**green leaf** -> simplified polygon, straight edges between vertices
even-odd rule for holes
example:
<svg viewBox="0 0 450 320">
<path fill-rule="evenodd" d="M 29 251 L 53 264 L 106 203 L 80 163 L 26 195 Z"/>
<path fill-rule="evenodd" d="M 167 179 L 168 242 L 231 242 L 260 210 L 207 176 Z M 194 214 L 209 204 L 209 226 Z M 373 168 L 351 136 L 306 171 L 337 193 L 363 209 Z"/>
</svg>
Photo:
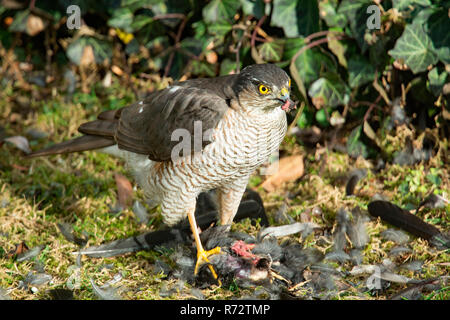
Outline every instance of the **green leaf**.
<svg viewBox="0 0 450 320">
<path fill-rule="evenodd" d="M 316 80 L 324 73 L 330 71 L 336 71 L 336 66 L 329 56 L 321 51 L 317 48 L 313 48 L 305 50 L 295 61 L 295 66 L 302 81 L 307 85 Z M 289 60 L 305 45 L 304 38 L 292 38 L 290 39 L 286 39 L 284 49 L 283 60 Z"/>
<path fill-rule="evenodd" d="M 428 0 L 392 0 L 393 6 L 396 9 L 400 11 L 408 9 L 411 5 L 411 7 L 422 6 L 426 7 L 431 5 L 431 2 Z"/>
<path fill-rule="evenodd" d="M 98 63 L 102 63 L 106 59 L 110 59 L 112 55 L 112 45 L 108 41 L 102 40 L 92 37 L 80 37 L 69 45 L 66 50 L 66 54 L 71 61 L 79 66 L 84 48 L 88 45 L 92 47 L 94 53 L 95 61 Z"/>
<path fill-rule="evenodd" d="M 429 71 L 428 76 L 428 86 L 429 90 L 433 93 L 434 96 L 439 96 L 442 92 L 443 86 L 445 85 L 448 74 L 444 69 L 440 74 L 437 67 L 436 67 Z"/>
<path fill-rule="evenodd" d="M 261 57 L 267 62 L 277 62 L 281 60 L 283 53 L 284 41 L 279 39 L 276 39 L 278 40 L 267 42 L 266 42 L 258 46 L 258 50 Z"/>
<path fill-rule="evenodd" d="M 306 36 L 319 30 L 319 14 L 318 5 L 316 0 L 273 0 L 273 9 L 271 21 L 271 25 L 274 26 L 283 28 L 285 35 L 290 38 L 302 35 Z"/>
<path fill-rule="evenodd" d="M 346 26 L 347 20 L 346 16 L 342 13 L 337 13 L 337 0 L 330 0 L 328 1 L 320 1 L 319 4 L 320 14 L 321 18 L 325 21 L 328 27 L 338 27 L 342 28 Z"/>
<path fill-rule="evenodd" d="M 439 58 L 442 62 L 446 64 L 450 64 L 450 23 L 449 19 L 448 10 L 440 7 L 437 11 L 430 16 L 426 25 L 427 30 L 426 30 L 431 39 L 436 52 Z"/>
<path fill-rule="evenodd" d="M 329 126 L 329 122 L 325 111 L 325 108 L 321 108 L 323 109 L 318 110 L 315 115 L 316 121 L 323 127 L 327 127 Z M 327 108 L 328 116 L 330 116 L 331 110 L 331 108 Z"/>
<path fill-rule="evenodd" d="M 360 125 L 353 129 L 348 138 L 346 146 L 347 147 L 347 151 L 350 156 L 354 158 L 361 156 L 366 159 L 372 157 L 376 155 L 376 151 L 366 142 L 367 138 L 363 131 L 363 127 L 364 126 Z"/>
<path fill-rule="evenodd" d="M 243 13 L 246 15 L 251 15 L 259 19 L 264 15 L 265 4 L 263 0 L 240 0 L 240 1 L 242 5 Z"/>
<path fill-rule="evenodd" d="M 374 80 L 375 70 L 374 66 L 363 56 L 354 56 L 349 59 L 348 65 L 349 83 L 350 87 L 353 88 L 361 86 Z"/>
<path fill-rule="evenodd" d="M 12 32 L 26 32 L 27 28 L 27 21 L 30 13 L 28 9 L 27 10 L 19 11 L 17 12 L 11 25 L 10 25 L 8 30 Z"/>
<path fill-rule="evenodd" d="M 213 23 L 222 20 L 227 20 L 231 22 L 234 16 L 240 8 L 241 4 L 239 0 L 212 0 L 209 4 L 204 7 L 202 11 L 203 17 L 206 22 Z"/>
<path fill-rule="evenodd" d="M 397 41 L 394 48 L 388 52 L 393 58 L 403 60 L 411 69 L 415 73 L 425 71 L 429 65 L 433 65 L 439 60 L 435 52 L 431 39 L 424 31 L 422 25 L 416 24 L 407 25 L 401 37 Z"/>
<path fill-rule="evenodd" d="M 220 69 L 220 75 L 227 75 L 235 72 L 236 70 L 236 60 L 232 60 L 227 58 L 221 62 Z M 242 67 L 242 62 L 240 62 L 240 67 Z"/>
<path fill-rule="evenodd" d="M 353 36 L 356 40 L 363 53 L 365 52 L 368 46 L 364 38 L 367 28 L 367 20 L 370 16 L 367 12 L 367 7 L 374 4 L 371 0 L 344 0 L 340 5 L 338 10 L 338 14 L 343 14 L 347 17 Z"/>
<path fill-rule="evenodd" d="M 130 26 L 133 32 L 137 31 L 141 29 L 145 26 L 153 22 L 153 18 L 149 16 L 145 15 L 138 15 L 136 16 L 135 16 Z"/>
<path fill-rule="evenodd" d="M 225 37 L 226 34 L 232 30 L 232 24 L 226 20 L 223 20 L 223 19 L 211 24 L 207 27 L 208 32 L 213 35 L 220 37 Z"/>
<path fill-rule="evenodd" d="M 131 10 L 127 8 L 122 8 L 114 10 L 113 15 L 107 22 L 110 27 L 118 28 L 126 32 L 131 33 L 133 30 L 131 26 L 131 25 L 133 21 L 133 14 Z"/>
<path fill-rule="evenodd" d="M 313 99 L 314 105 L 318 108 L 322 108 L 323 106 L 332 107 L 336 107 L 340 105 L 344 105 L 348 103 L 350 95 L 350 90 L 343 80 L 339 76 L 338 74 L 329 72 L 322 77 L 312 83 L 308 91 L 309 96 Z"/>
</svg>

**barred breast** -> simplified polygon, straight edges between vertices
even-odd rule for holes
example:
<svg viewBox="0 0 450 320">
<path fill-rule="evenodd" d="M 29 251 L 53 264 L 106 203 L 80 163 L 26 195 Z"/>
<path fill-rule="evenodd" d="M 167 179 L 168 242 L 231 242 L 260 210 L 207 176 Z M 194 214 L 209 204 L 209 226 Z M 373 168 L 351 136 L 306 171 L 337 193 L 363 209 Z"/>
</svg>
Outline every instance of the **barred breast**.
<svg viewBox="0 0 450 320">
<path fill-rule="evenodd" d="M 188 155 L 177 162 L 154 163 L 147 173 L 143 188 L 146 192 L 146 196 L 152 199 L 157 200 L 162 204 L 162 212 L 165 223 L 172 225 L 176 223 L 186 215 L 186 207 L 195 202 L 195 199 L 200 192 L 233 184 L 234 181 L 245 178 L 245 185 L 250 175 L 273 154 L 278 152 L 278 148 L 284 137 L 287 129 L 286 114 L 278 107 L 270 111 L 256 110 L 250 113 L 243 110 L 230 109 L 219 123 L 212 136 L 212 142 L 205 147 L 203 151 L 192 156 Z"/>
</svg>

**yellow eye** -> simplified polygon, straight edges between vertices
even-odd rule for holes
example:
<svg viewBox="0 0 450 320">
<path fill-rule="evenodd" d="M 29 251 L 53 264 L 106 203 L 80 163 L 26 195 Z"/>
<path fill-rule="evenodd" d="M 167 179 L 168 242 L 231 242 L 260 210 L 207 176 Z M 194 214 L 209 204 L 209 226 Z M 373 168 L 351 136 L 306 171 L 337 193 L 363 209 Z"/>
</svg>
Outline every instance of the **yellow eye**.
<svg viewBox="0 0 450 320">
<path fill-rule="evenodd" d="M 268 87 L 264 85 L 260 84 L 262 85 L 259 85 L 259 92 L 262 94 L 268 94 L 270 91 Z"/>
<path fill-rule="evenodd" d="M 288 86 L 291 87 L 291 79 L 289 79 Z"/>
</svg>

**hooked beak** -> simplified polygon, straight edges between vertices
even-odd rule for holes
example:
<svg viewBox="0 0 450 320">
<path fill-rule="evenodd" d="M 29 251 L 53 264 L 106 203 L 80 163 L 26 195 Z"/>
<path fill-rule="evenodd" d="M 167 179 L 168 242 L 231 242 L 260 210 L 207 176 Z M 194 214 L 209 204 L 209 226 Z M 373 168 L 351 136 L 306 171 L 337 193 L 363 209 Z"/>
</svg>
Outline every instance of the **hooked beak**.
<svg viewBox="0 0 450 320">
<path fill-rule="evenodd" d="M 288 112 L 294 109 L 296 109 L 296 105 L 290 98 L 289 91 L 285 88 L 284 87 L 281 91 L 281 95 L 278 99 L 283 103 L 281 107 L 284 111 Z"/>
</svg>

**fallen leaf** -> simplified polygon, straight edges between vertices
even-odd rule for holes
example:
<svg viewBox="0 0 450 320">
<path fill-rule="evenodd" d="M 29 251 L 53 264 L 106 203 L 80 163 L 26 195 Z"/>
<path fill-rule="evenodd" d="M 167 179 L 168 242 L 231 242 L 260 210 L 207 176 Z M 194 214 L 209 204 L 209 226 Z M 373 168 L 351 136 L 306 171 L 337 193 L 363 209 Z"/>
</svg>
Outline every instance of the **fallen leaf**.
<svg viewBox="0 0 450 320">
<path fill-rule="evenodd" d="M 293 181 L 301 177 L 304 173 L 303 156 L 299 155 L 292 155 L 294 156 L 285 157 L 274 163 L 270 165 L 266 172 L 273 173 L 260 185 L 268 192 L 273 192 L 277 187 L 281 186 L 284 182 Z"/>
<path fill-rule="evenodd" d="M 11 258 L 24 253 L 29 250 L 25 242 L 23 242 L 21 243 L 16 245 L 15 249 L 11 250 L 6 256 L 7 258 Z"/>
<path fill-rule="evenodd" d="M 126 208 L 130 206 L 132 201 L 132 196 L 133 192 L 132 190 L 132 186 L 129 180 L 124 176 L 120 174 L 116 173 L 114 174 L 118 192 L 118 199 L 119 205 L 122 209 Z"/>
<path fill-rule="evenodd" d="M 28 35 L 33 36 L 34 36 L 44 30 L 45 26 L 44 22 L 43 21 L 40 17 L 30 14 L 27 20 L 26 27 L 26 28 Z"/>
<path fill-rule="evenodd" d="M 111 71 L 117 75 L 120 76 L 124 75 L 123 74 L 123 72 L 121 68 L 115 65 L 114 64 L 111 68 Z"/>
<path fill-rule="evenodd" d="M 94 51 L 91 45 L 86 45 L 83 49 L 82 56 L 80 62 L 80 66 L 84 67 L 95 63 L 95 60 Z"/>
</svg>

